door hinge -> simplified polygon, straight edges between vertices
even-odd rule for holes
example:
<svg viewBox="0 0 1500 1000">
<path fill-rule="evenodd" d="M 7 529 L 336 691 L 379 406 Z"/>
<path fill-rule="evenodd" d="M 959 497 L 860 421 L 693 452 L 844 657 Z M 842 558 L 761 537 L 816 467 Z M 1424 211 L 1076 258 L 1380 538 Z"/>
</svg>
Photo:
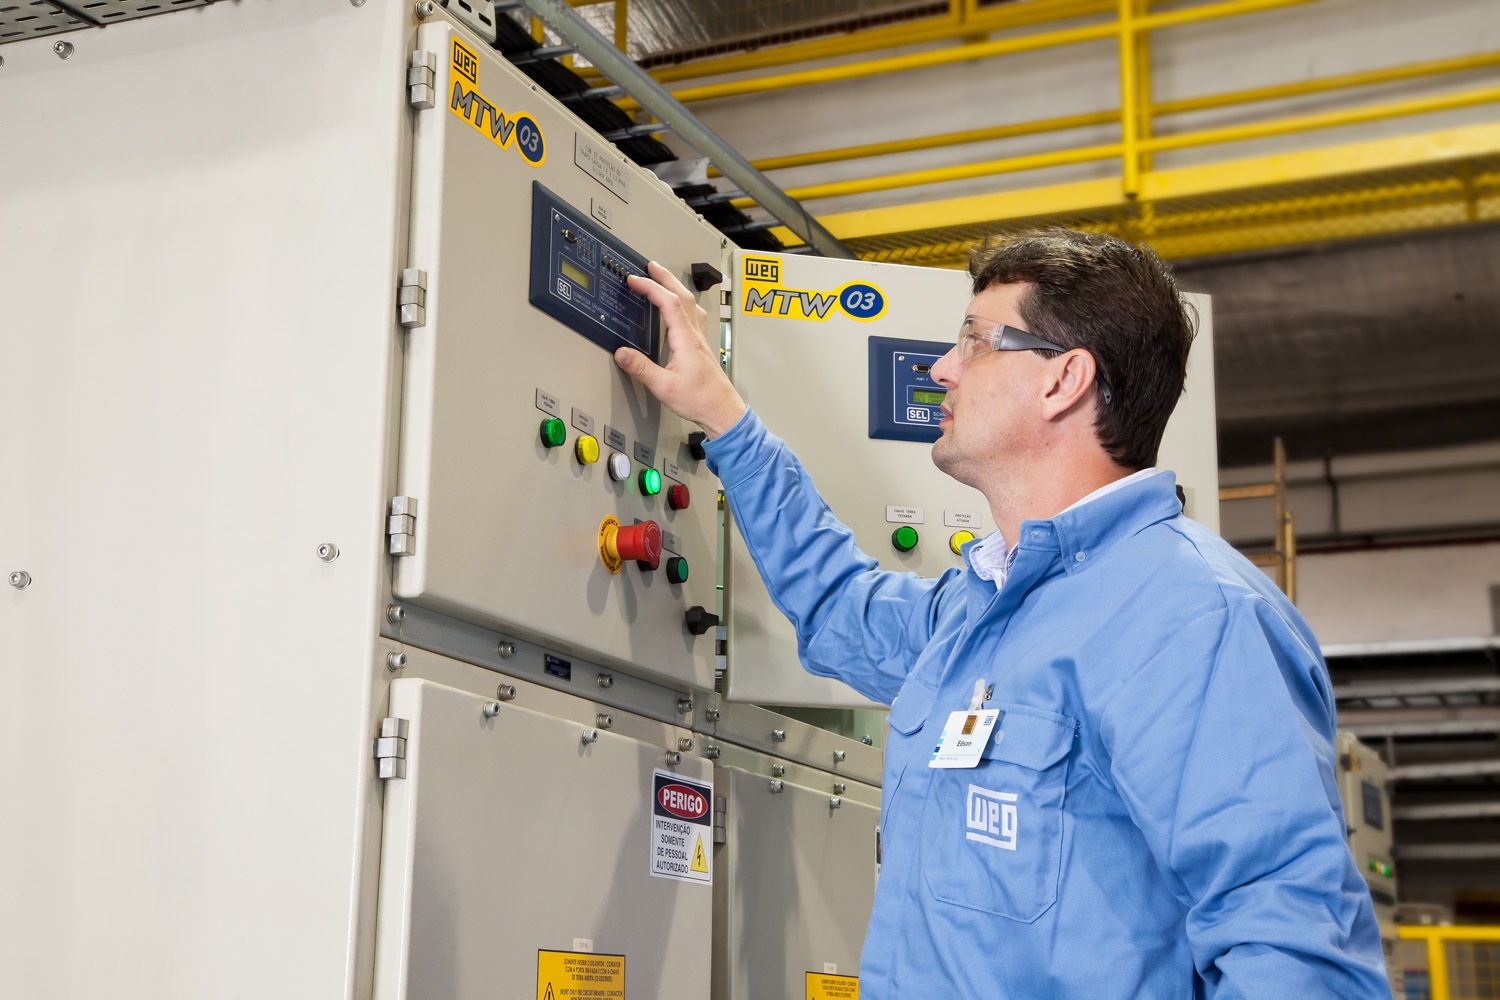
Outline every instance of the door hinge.
<svg viewBox="0 0 1500 1000">
<path fill-rule="evenodd" d="M 392 497 L 390 504 L 387 529 L 389 540 L 388 553 L 398 556 L 411 556 L 416 554 L 415 533 L 415 522 L 418 506 L 417 498 L 406 496 Z"/>
<path fill-rule="evenodd" d="M 407 75 L 407 81 L 410 105 L 419 110 L 428 110 L 434 108 L 436 104 L 435 86 L 436 82 L 437 56 L 433 53 L 421 50 L 416 50 L 411 53 Z"/>
<path fill-rule="evenodd" d="M 409 729 L 409 721 L 401 718 L 388 717 L 381 720 L 378 735 L 374 742 L 374 757 L 376 761 L 378 777 L 382 779 L 398 779 L 406 777 L 406 748 Z"/>
<path fill-rule="evenodd" d="M 425 300 L 427 288 L 428 276 L 426 271 L 414 268 L 407 268 L 402 271 L 398 292 L 398 305 L 401 326 L 408 329 L 425 326 Z"/>
<path fill-rule="evenodd" d="M 723 844 L 727 842 L 726 824 L 727 804 L 727 798 L 723 796 L 716 796 L 714 801 L 713 824 L 713 844 Z"/>
</svg>

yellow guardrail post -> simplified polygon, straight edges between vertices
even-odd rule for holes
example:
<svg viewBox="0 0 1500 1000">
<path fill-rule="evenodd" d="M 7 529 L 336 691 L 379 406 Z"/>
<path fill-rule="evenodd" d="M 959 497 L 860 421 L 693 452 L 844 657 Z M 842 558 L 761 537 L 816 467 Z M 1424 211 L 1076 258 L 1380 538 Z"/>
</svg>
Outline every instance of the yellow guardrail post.
<svg viewBox="0 0 1500 1000">
<path fill-rule="evenodd" d="M 1137 147 L 1139 130 L 1136 35 L 1135 0 L 1118 0 L 1118 48 L 1121 115 L 1122 177 L 1123 194 L 1128 199 L 1135 199 L 1139 193 L 1140 160 Z"/>
</svg>

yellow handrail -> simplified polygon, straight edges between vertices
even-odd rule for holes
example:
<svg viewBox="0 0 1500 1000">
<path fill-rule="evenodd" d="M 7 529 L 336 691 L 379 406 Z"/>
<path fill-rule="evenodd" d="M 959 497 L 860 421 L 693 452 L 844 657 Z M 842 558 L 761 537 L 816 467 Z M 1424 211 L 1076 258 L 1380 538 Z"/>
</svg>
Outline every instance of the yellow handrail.
<svg viewBox="0 0 1500 1000">
<path fill-rule="evenodd" d="M 1446 942 L 1500 942 L 1500 927 L 1403 925 L 1398 926 L 1398 938 L 1425 942 L 1427 954 L 1430 991 L 1430 1000 L 1451 1000 L 1447 963 Z"/>
</svg>

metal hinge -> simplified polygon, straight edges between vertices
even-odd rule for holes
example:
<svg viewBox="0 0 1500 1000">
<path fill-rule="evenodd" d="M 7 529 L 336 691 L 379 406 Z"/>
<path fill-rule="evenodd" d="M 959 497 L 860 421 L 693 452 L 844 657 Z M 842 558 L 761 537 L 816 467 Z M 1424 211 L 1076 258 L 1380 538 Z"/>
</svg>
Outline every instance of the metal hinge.
<svg viewBox="0 0 1500 1000">
<path fill-rule="evenodd" d="M 379 734 L 374 742 L 374 757 L 376 761 L 378 777 L 382 779 L 398 779 L 406 777 L 406 747 L 410 721 L 401 718 L 387 717 L 380 721 Z"/>
<path fill-rule="evenodd" d="M 389 540 L 389 553 L 398 556 L 411 556 L 416 554 L 415 533 L 415 522 L 418 506 L 417 498 L 406 496 L 392 497 L 390 504 L 387 529 Z"/>
<path fill-rule="evenodd" d="M 724 844 L 727 840 L 726 825 L 727 805 L 727 798 L 723 796 L 716 796 L 714 800 L 713 825 L 713 844 Z"/>
<path fill-rule="evenodd" d="M 407 79 L 410 105 L 419 110 L 428 110 L 434 108 L 436 104 L 435 86 L 436 82 L 437 58 L 434 53 L 416 49 L 410 55 Z"/>
<path fill-rule="evenodd" d="M 425 326 L 425 300 L 427 288 L 428 276 L 426 271 L 414 268 L 407 268 L 402 271 L 398 292 L 398 302 L 400 322 L 403 327 L 408 329 Z"/>
</svg>

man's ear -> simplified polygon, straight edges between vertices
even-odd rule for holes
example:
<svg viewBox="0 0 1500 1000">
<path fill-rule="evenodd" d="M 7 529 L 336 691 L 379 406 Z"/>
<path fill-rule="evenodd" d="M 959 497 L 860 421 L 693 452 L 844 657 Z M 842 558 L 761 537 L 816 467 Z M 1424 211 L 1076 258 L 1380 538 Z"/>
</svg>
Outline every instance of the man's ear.
<svg viewBox="0 0 1500 1000">
<path fill-rule="evenodd" d="M 1042 416 L 1048 420 L 1055 420 L 1070 412 L 1087 398 L 1096 376 L 1096 364 L 1091 354 L 1083 350 L 1073 350 L 1054 358 L 1048 368 L 1051 378 L 1045 385 L 1042 400 Z"/>
</svg>

